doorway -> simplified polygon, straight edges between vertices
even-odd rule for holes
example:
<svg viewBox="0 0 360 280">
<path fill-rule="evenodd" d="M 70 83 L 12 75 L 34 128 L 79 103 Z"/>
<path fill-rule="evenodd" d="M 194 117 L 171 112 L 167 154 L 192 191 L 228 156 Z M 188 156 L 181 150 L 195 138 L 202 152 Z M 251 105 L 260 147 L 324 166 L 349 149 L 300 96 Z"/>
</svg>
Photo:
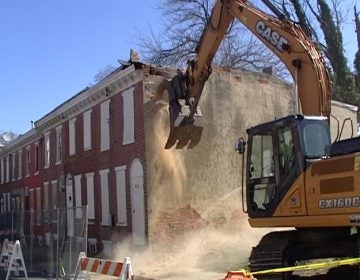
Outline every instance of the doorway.
<svg viewBox="0 0 360 280">
<path fill-rule="evenodd" d="M 145 245 L 145 220 L 144 197 L 144 182 L 143 167 L 139 159 L 135 159 L 131 164 L 130 175 L 130 183 L 131 199 L 132 221 L 133 243 L 136 245 Z"/>
</svg>

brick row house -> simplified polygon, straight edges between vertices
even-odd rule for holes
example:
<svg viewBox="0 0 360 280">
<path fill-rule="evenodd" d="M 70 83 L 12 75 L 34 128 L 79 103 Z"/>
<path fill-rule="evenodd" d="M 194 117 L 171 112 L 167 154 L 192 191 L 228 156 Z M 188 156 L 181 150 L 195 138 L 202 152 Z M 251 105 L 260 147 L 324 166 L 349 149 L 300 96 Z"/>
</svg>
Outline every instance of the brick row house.
<svg viewBox="0 0 360 280">
<path fill-rule="evenodd" d="M 6 145 L 0 156 L 0 213 L 4 220 L 11 211 L 41 210 L 87 206 L 89 253 L 95 254 L 103 250 L 110 254 L 115 242 L 130 236 L 135 245 L 146 245 L 148 232 L 147 226 L 148 222 L 146 207 L 145 150 L 143 95 L 143 71 L 140 64 L 133 64 L 126 68 L 119 68 L 99 83 L 80 92 L 35 122 L 33 129 Z M 23 223 L 32 223 L 36 241 L 48 243 L 49 235 L 42 226 L 40 217 L 32 215 L 30 220 Z M 76 212 L 75 216 L 81 216 L 81 212 Z M 3 236 L 9 233 L 4 230 Z M 68 234 L 73 229 L 68 228 Z"/>
<path fill-rule="evenodd" d="M 214 71 L 206 84 L 200 105 L 204 117 L 202 123 L 204 128 L 199 144 L 191 149 L 164 149 L 169 131 L 169 120 L 168 105 L 171 79 L 177 70 L 134 63 L 116 70 L 99 83 L 80 92 L 35 122 L 34 128 L 5 146 L 0 152 L 0 239 L 9 234 L 9 230 L 10 212 L 22 210 L 36 213 L 27 218 L 19 218 L 26 229 L 29 224 L 35 241 L 46 244 L 57 238 L 56 233 L 51 232 L 42 225 L 42 217 L 35 214 L 40 211 L 86 206 L 88 225 L 88 253 L 95 254 L 102 252 L 109 255 L 118 241 L 130 240 L 135 245 L 155 244 L 161 241 L 172 243 L 176 236 L 203 226 L 227 222 L 231 225 L 242 224 L 246 218 L 242 213 L 239 189 L 241 179 L 241 158 L 234 152 L 233 143 L 240 137 L 246 138 L 246 127 L 295 112 L 294 87 L 266 74 L 221 70 Z M 338 107 L 344 117 L 352 117 L 356 121 L 356 108 L 342 107 Z M 82 218 L 82 212 L 77 209 L 73 215 L 66 215 L 65 220 Z M 67 223 L 65 227 L 68 235 L 77 230 Z M 332 110 L 339 116 L 338 110 Z M 161 244 L 161 248 L 169 248 Z"/>
</svg>

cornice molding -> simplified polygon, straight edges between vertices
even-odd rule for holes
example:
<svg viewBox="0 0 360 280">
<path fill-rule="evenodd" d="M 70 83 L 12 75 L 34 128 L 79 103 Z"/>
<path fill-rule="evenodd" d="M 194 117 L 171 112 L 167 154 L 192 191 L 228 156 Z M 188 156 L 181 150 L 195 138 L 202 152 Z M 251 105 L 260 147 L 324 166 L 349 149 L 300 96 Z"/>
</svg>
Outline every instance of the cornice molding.
<svg viewBox="0 0 360 280">
<path fill-rule="evenodd" d="M 131 87 L 143 79 L 143 70 L 139 69 L 135 69 L 135 65 L 131 65 L 123 70 L 119 69 L 115 71 L 103 80 L 97 84 L 80 92 L 60 105 L 43 117 L 35 122 L 35 128 L 32 129 L 4 146 L 4 151 L 0 152 L 0 158 L 4 157 L 18 149 L 27 146 L 40 139 L 44 133 L 66 122 L 76 116 L 90 109 L 94 106 Z"/>
<path fill-rule="evenodd" d="M 31 130 L 20 136 L 8 143 L 4 146 L 4 150 L 0 153 L 0 158 L 5 157 L 10 154 L 14 153 L 14 152 L 27 146 L 28 146 L 36 141 L 39 141 L 40 137 L 39 133 L 38 135 L 36 129 L 31 129 Z"/>
<path fill-rule="evenodd" d="M 75 116 L 88 110 L 94 106 L 110 98 L 114 95 L 125 90 L 139 82 L 143 79 L 143 73 L 142 69 L 136 70 L 133 64 L 127 68 L 123 70 L 119 70 L 110 75 L 102 81 L 94 86 L 83 91 L 66 101 L 44 117 L 35 122 L 35 125 L 40 134 L 45 132 L 67 121 Z"/>
</svg>

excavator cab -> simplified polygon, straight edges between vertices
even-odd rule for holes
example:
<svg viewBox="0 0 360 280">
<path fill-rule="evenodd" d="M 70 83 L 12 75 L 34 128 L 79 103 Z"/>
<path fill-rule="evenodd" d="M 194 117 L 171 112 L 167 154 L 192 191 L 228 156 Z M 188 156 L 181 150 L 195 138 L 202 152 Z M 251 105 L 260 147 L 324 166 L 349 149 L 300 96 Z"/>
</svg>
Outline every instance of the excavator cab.
<svg viewBox="0 0 360 280">
<path fill-rule="evenodd" d="M 323 117 L 306 117 L 299 115 L 293 115 L 287 117 L 253 127 L 247 130 L 248 138 L 247 164 L 246 171 L 247 184 L 246 189 L 247 210 L 251 218 L 272 216 L 277 207 L 296 180 L 311 162 L 330 157 L 330 149 L 331 145 L 329 127 L 327 118 Z"/>
</svg>

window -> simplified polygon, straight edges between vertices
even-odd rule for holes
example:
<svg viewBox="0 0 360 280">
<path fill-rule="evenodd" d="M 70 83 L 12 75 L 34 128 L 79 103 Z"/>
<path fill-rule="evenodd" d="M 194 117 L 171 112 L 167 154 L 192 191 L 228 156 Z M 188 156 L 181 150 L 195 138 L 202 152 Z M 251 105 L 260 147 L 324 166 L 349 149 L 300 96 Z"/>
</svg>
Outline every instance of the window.
<svg viewBox="0 0 360 280">
<path fill-rule="evenodd" d="M 51 187 L 52 185 L 51 192 L 51 202 L 50 202 L 53 207 L 53 209 L 56 209 L 57 207 L 57 180 L 53 180 L 52 182 L 51 180 Z"/>
<path fill-rule="evenodd" d="M 290 127 L 287 127 L 283 128 L 279 128 L 278 133 L 279 158 L 279 166 L 280 176 L 281 178 L 288 175 L 289 172 L 294 162 L 295 153 L 293 139 L 291 129 Z"/>
<path fill-rule="evenodd" d="M 129 144 L 134 142 L 134 97 L 133 93 L 134 91 L 134 87 L 127 90 L 122 93 L 123 99 L 123 114 L 124 114 L 123 118 L 124 122 L 123 127 L 124 127 L 123 134 L 123 144 Z"/>
<path fill-rule="evenodd" d="M 3 203 L 2 211 L 4 214 L 7 210 L 6 209 L 6 193 L 3 193 L 2 203 Z"/>
<path fill-rule="evenodd" d="M 39 235 L 37 237 L 37 242 L 38 246 L 42 247 L 43 245 L 43 236 Z"/>
<path fill-rule="evenodd" d="M 305 157 L 310 158 L 317 158 L 326 157 L 330 155 L 330 151 L 331 143 L 329 130 L 327 122 L 323 121 L 305 120 L 302 124 L 302 131 L 304 147 L 304 151 Z"/>
<path fill-rule="evenodd" d="M 16 211 L 15 197 L 12 197 L 11 200 L 11 207 L 12 211 Z"/>
<path fill-rule="evenodd" d="M 40 156 L 39 143 L 37 143 L 39 142 L 35 143 L 35 174 L 38 174 L 39 172 L 39 164 Z"/>
<path fill-rule="evenodd" d="M 34 189 L 29 189 L 29 193 L 30 207 L 30 224 L 33 225 L 35 221 L 34 220 L 34 216 L 35 202 Z"/>
<path fill-rule="evenodd" d="M 102 240 L 103 246 L 103 254 L 108 257 L 110 257 L 112 253 L 112 241 L 108 240 Z"/>
<path fill-rule="evenodd" d="M 56 128 L 56 164 L 60 164 L 62 159 L 62 126 L 60 126 Z"/>
<path fill-rule="evenodd" d="M 10 212 L 11 210 L 11 194 L 9 193 L 3 193 L 3 213 L 6 212 Z"/>
<path fill-rule="evenodd" d="M 13 153 L 12 156 L 12 181 L 14 181 L 16 177 L 15 175 L 16 161 L 16 153 Z"/>
<path fill-rule="evenodd" d="M 101 170 L 99 171 L 100 175 L 101 187 L 101 195 L 102 215 L 102 219 L 101 224 L 104 225 L 110 225 L 110 220 L 109 201 L 109 192 L 108 177 L 109 169 L 104 169 L 106 170 Z"/>
<path fill-rule="evenodd" d="M 268 177 L 274 176 L 274 169 L 272 135 L 254 135 L 252 143 L 252 150 L 250 166 L 250 177 L 251 179 L 255 178 L 259 178 Z"/>
<path fill-rule="evenodd" d="M 27 178 L 30 174 L 31 162 L 31 160 L 30 155 L 31 157 L 30 151 L 30 147 L 29 145 L 26 149 L 26 174 Z"/>
<path fill-rule="evenodd" d="M 109 125 L 109 108 L 110 100 L 107 100 L 101 104 L 101 124 L 100 122 L 101 130 L 101 135 L 100 139 L 101 143 L 100 145 L 101 147 L 101 151 L 105 151 L 109 149 L 110 145 L 110 137 L 109 132 L 110 134 Z"/>
<path fill-rule="evenodd" d="M 90 150 L 91 148 L 92 143 L 91 142 L 91 115 L 92 111 L 91 109 L 83 113 L 83 130 L 84 136 L 83 134 L 84 142 L 84 150 Z"/>
<path fill-rule="evenodd" d="M 92 254 L 97 254 L 97 239 L 90 238 L 88 239 L 89 253 Z"/>
<path fill-rule="evenodd" d="M 36 221 L 37 225 L 41 225 L 41 190 L 40 188 L 36 188 L 36 210 L 37 208 L 36 215 Z"/>
<path fill-rule="evenodd" d="M 271 134 L 269 135 L 254 135 L 252 139 L 251 146 L 251 158 L 249 164 L 249 183 L 251 207 L 254 210 L 266 210 L 274 198 L 275 194 L 275 177 L 274 162 L 273 139 Z"/>
<path fill-rule="evenodd" d="M 11 193 L 7 193 L 7 202 L 8 212 L 11 212 L 12 208 L 11 210 Z"/>
<path fill-rule="evenodd" d="M 9 174 L 10 176 L 9 171 L 10 157 L 10 156 L 9 154 L 6 158 L 6 183 L 10 182 L 9 181 Z"/>
<path fill-rule="evenodd" d="M 43 184 L 44 188 L 43 187 L 44 195 L 44 210 L 48 211 L 49 209 L 49 184 L 48 182 L 44 182 Z"/>
<path fill-rule="evenodd" d="M 71 156 L 76 154 L 76 118 L 72 118 L 74 119 L 69 120 L 69 155 Z"/>
<path fill-rule="evenodd" d="M 74 177 L 75 185 L 75 191 L 76 213 L 76 217 L 77 219 L 81 219 L 83 217 L 82 213 L 83 213 L 81 208 L 80 208 L 82 205 L 82 200 L 81 179 L 82 175 L 78 175 Z"/>
<path fill-rule="evenodd" d="M 19 180 L 22 179 L 22 150 L 19 150 L 18 155 L 19 160 L 18 163 L 18 178 Z"/>
<path fill-rule="evenodd" d="M 93 173 L 88 173 L 86 174 L 87 188 L 87 195 L 88 213 L 88 219 L 95 219 L 94 199 L 94 173 L 92 172 Z"/>
<path fill-rule="evenodd" d="M 45 155 L 45 159 L 44 168 L 48 168 L 50 164 L 50 132 L 47 132 L 44 136 L 44 141 Z"/>
<path fill-rule="evenodd" d="M 116 186 L 117 204 L 117 208 L 118 224 L 124 226 L 128 225 L 127 224 L 127 211 L 126 202 L 126 183 L 125 176 L 126 166 L 120 166 L 115 168 L 116 176 Z"/>
<path fill-rule="evenodd" d="M 16 211 L 20 211 L 21 209 L 21 199 L 18 195 L 16 198 L 16 203 L 15 201 L 16 207 Z"/>
<path fill-rule="evenodd" d="M 5 176 L 4 171 L 4 160 L 5 159 L 1 158 L 1 167 L 0 165 L 1 171 L 0 169 L 1 177 L 1 184 L 5 183 L 4 182 L 4 174 Z"/>
</svg>

